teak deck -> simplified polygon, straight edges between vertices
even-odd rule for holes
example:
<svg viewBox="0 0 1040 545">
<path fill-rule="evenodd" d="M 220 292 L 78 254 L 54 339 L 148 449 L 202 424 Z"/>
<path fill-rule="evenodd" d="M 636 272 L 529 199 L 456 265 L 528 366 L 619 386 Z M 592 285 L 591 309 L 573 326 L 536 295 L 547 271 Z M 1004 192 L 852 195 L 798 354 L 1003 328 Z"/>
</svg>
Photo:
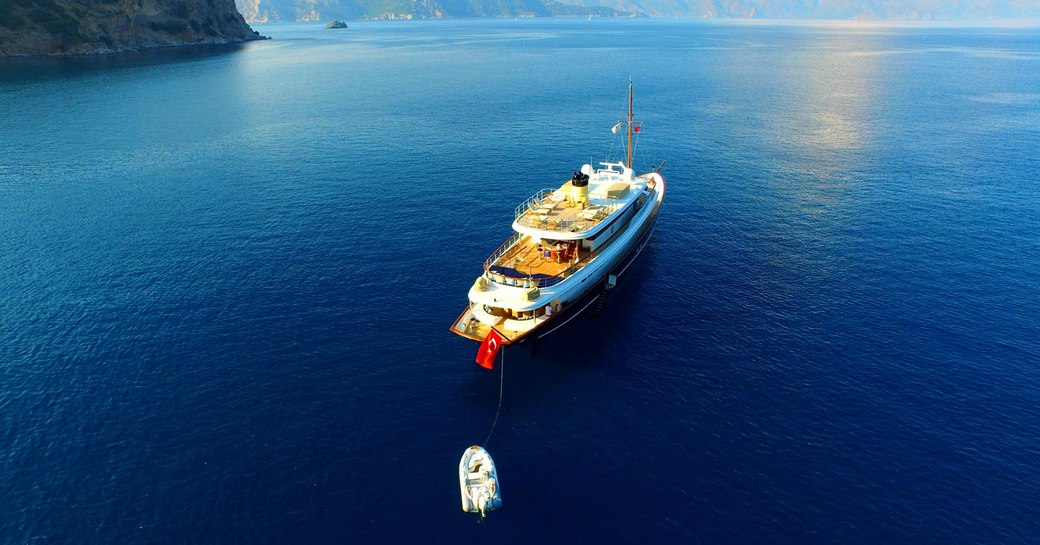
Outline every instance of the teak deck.
<svg viewBox="0 0 1040 545">
<path fill-rule="evenodd" d="M 591 206 L 583 209 L 568 203 L 548 200 L 543 204 L 528 210 L 518 218 L 520 224 L 529 227 L 558 232 L 571 232 L 584 231 L 592 228 L 605 218 L 608 214 L 608 207 L 600 206 Z"/>
<path fill-rule="evenodd" d="M 549 249 L 550 257 L 545 257 L 546 248 L 539 252 L 535 241 L 529 237 L 523 237 L 507 252 L 500 257 L 494 264 L 499 266 L 511 268 L 522 273 L 531 275 L 542 274 L 550 276 L 557 276 L 563 273 L 575 261 L 572 255 L 570 261 L 564 260 L 561 252 Z M 579 249 L 579 255 L 584 256 Z M 554 256 L 560 256 L 557 260 Z"/>
</svg>

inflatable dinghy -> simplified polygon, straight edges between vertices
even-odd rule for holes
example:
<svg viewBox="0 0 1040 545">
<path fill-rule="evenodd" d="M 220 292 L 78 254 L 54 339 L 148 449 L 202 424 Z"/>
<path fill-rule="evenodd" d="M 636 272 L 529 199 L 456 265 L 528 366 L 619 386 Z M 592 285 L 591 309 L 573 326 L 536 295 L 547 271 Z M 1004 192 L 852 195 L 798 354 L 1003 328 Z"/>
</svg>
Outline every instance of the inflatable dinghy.
<svg viewBox="0 0 1040 545">
<path fill-rule="evenodd" d="M 480 513 L 482 517 L 489 511 L 501 507 L 502 501 L 494 462 L 486 450 L 475 445 L 465 451 L 462 456 L 459 467 L 460 488 L 463 511 Z"/>
</svg>

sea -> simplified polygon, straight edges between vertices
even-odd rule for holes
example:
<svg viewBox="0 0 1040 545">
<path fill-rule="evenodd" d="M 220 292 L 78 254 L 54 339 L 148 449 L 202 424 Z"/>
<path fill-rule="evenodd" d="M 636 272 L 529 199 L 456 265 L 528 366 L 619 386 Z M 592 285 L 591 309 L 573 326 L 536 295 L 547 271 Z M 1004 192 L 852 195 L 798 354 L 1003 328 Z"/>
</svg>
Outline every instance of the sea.
<svg viewBox="0 0 1040 545">
<path fill-rule="evenodd" d="M 7 59 L 0 62 L 0 544 L 394 543 L 1040 544 L 1040 29 L 1031 27 L 712 22 L 662 19 L 484 20 L 352 22 L 347 30 L 326 30 L 318 23 L 256 25 L 265 42 L 89 58 Z M 668 189 L 653 238 L 597 316 L 585 316 L 536 344 L 507 346 L 493 371 L 475 365 L 477 344 L 449 332 L 486 257 L 509 236 L 515 206 L 542 188 L 562 184 L 580 165 L 621 158 L 624 142 L 609 129 L 626 115 L 628 83 L 634 86 L 636 170 L 661 167 Z M 497 463 L 504 506 L 484 519 L 461 511 L 457 464 L 465 448 L 483 443 Z"/>
</svg>

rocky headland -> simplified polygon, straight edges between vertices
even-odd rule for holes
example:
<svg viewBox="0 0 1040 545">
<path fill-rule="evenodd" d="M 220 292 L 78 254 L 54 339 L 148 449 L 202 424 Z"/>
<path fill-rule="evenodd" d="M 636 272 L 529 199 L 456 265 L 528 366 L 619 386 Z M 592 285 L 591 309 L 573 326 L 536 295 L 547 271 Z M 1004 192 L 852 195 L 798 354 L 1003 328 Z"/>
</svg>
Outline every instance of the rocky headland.
<svg viewBox="0 0 1040 545">
<path fill-rule="evenodd" d="M 251 29 L 237 10 L 233 0 L 0 0 L 0 56 L 103 54 L 170 46 L 233 43 L 261 39 L 260 35 Z"/>
</svg>

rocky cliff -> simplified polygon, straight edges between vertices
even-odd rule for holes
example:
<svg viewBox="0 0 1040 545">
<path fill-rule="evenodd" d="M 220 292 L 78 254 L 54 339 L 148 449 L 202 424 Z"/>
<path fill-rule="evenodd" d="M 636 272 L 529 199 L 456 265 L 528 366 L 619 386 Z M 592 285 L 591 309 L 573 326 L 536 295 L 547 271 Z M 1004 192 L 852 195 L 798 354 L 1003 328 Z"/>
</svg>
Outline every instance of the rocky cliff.
<svg viewBox="0 0 1040 545">
<path fill-rule="evenodd" d="M 0 0 L 0 56 L 99 54 L 179 45 L 229 43 L 260 39 L 259 35 L 248 26 L 232 0 Z"/>
</svg>

